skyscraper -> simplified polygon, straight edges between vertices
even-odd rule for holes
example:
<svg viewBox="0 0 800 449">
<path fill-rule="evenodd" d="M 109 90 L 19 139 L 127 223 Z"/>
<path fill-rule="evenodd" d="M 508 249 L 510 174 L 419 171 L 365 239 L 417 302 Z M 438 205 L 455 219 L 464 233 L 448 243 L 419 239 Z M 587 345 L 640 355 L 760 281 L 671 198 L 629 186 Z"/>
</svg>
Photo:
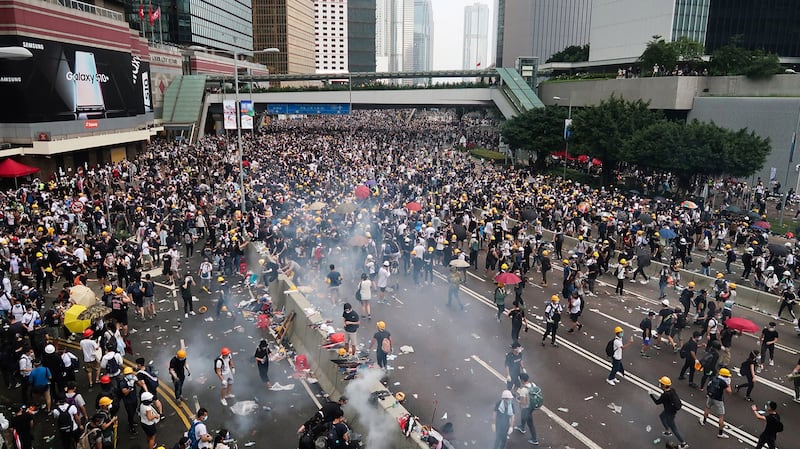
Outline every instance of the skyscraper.
<svg viewBox="0 0 800 449">
<path fill-rule="evenodd" d="M 377 0 L 376 9 L 376 49 L 377 71 L 411 71 L 413 66 L 414 36 L 414 18 L 415 0 Z"/>
<path fill-rule="evenodd" d="M 347 36 L 348 68 L 350 72 L 375 72 L 376 68 L 376 0 L 348 0 L 347 11 L 348 17 Z"/>
<path fill-rule="evenodd" d="M 315 73 L 314 8 L 313 0 L 252 0 L 253 46 L 255 50 L 270 48 L 278 48 L 280 53 L 255 54 L 254 59 L 258 62 L 266 65 L 271 73 L 280 74 L 306 74 Z"/>
<path fill-rule="evenodd" d="M 417 71 L 428 71 L 432 69 L 433 59 L 433 14 L 431 0 L 414 0 L 414 22 L 413 45 L 413 59 L 412 70 Z"/>
<path fill-rule="evenodd" d="M 342 73 L 348 71 L 348 0 L 314 0 L 315 14 L 315 63 L 316 73 Z"/>
<path fill-rule="evenodd" d="M 466 6 L 464 10 L 464 28 L 462 68 L 466 70 L 485 68 L 490 65 L 488 58 L 488 41 L 489 19 L 489 10 L 488 5 L 476 2 L 472 5 Z"/>
<path fill-rule="evenodd" d="M 544 62 L 554 54 L 571 45 L 581 46 L 589 43 L 590 25 L 592 14 L 592 0 L 495 0 L 496 32 L 495 41 L 496 45 L 495 62 L 498 67 L 513 67 L 518 57 L 538 57 L 540 62 Z"/>
</svg>

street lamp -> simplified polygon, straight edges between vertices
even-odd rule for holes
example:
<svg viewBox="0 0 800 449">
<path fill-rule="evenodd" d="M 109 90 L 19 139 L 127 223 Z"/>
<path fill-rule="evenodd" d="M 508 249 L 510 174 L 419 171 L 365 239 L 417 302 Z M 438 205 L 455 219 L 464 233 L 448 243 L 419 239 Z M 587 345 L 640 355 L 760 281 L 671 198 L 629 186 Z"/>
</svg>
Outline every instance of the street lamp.
<svg viewBox="0 0 800 449">
<path fill-rule="evenodd" d="M 242 54 L 249 55 L 264 53 L 277 53 L 281 50 L 277 48 L 267 48 L 262 50 L 241 52 L 237 51 L 232 52 L 234 60 L 234 74 L 235 97 L 237 116 L 236 120 L 237 124 L 237 137 L 238 153 L 240 177 L 240 187 L 241 211 L 243 219 L 246 213 L 245 177 L 243 167 L 243 157 L 241 115 L 241 111 L 239 91 L 238 56 Z"/>
<path fill-rule="evenodd" d="M 566 181 L 566 173 L 569 150 L 568 149 L 570 129 L 572 122 L 571 116 L 572 110 L 572 94 L 570 94 L 569 101 L 568 114 L 568 118 L 565 120 L 564 131 L 565 148 L 564 163 L 563 177 Z M 562 98 L 558 96 L 554 96 L 552 100 L 560 101 Z"/>
</svg>

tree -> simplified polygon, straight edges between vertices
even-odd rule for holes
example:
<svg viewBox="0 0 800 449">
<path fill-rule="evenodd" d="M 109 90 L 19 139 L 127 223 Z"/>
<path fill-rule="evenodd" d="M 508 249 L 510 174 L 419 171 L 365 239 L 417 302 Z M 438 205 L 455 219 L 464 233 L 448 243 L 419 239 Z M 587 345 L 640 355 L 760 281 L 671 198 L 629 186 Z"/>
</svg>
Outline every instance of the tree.
<svg viewBox="0 0 800 449">
<path fill-rule="evenodd" d="M 780 72 L 780 67 L 778 55 L 759 50 L 750 50 L 740 46 L 741 36 L 734 36 L 729 44 L 718 49 L 712 53 L 711 57 L 710 66 L 712 75 L 725 76 L 745 75 L 751 78 L 766 78 L 771 76 Z"/>
<path fill-rule="evenodd" d="M 564 121 L 567 117 L 567 111 L 563 108 L 556 106 L 547 106 L 543 108 L 535 108 L 524 112 L 508 120 L 503 124 L 502 131 L 503 140 L 513 149 L 535 152 L 537 156 L 535 167 L 536 171 L 541 171 L 545 168 L 547 159 L 551 152 L 561 150 L 564 146 L 563 132 L 564 126 Z"/>
<path fill-rule="evenodd" d="M 602 183 L 609 184 L 620 161 L 625 161 L 629 159 L 623 147 L 626 141 L 638 131 L 646 128 L 663 119 L 663 114 L 648 109 L 649 103 L 639 100 L 631 102 L 612 95 L 608 100 L 602 101 L 599 105 L 577 111 L 573 116 L 572 138 L 580 152 L 600 159 L 603 163 Z"/>
<path fill-rule="evenodd" d="M 711 122 L 702 122 L 694 120 L 686 124 L 673 121 L 660 121 L 635 133 L 624 145 L 630 161 L 640 167 L 671 173 L 677 177 L 679 189 L 687 193 L 693 185 L 698 185 L 710 177 L 717 177 L 725 175 L 736 176 L 749 176 L 762 168 L 771 149 L 769 139 L 762 138 L 744 129 L 733 131 L 721 127 Z"/>
<path fill-rule="evenodd" d="M 675 51 L 680 61 L 685 62 L 694 62 L 696 63 L 701 61 L 705 51 L 703 44 L 697 41 L 692 40 L 685 36 L 682 36 L 669 44 Z"/>
<path fill-rule="evenodd" d="M 571 45 L 556 53 L 546 60 L 546 63 L 557 62 L 579 62 L 588 61 L 589 57 L 589 52 L 590 46 L 588 44 L 581 46 Z"/>
<path fill-rule="evenodd" d="M 641 64 L 642 73 L 653 73 L 653 66 L 658 65 L 664 69 L 670 70 L 675 66 L 678 61 L 678 54 L 676 48 L 668 43 L 660 36 L 656 35 L 647 45 L 639 60 Z"/>
</svg>

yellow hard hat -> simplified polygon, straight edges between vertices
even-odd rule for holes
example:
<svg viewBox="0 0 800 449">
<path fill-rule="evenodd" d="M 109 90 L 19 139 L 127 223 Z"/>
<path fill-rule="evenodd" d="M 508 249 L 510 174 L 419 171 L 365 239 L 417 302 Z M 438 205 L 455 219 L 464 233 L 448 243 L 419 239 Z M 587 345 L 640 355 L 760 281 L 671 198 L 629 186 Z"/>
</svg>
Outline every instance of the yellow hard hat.
<svg viewBox="0 0 800 449">
<path fill-rule="evenodd" d="M 657 237 L 661 236 L 659 235 L 661 234 L 657 231 L 653 234 Z"/>
<path fill-rule="evenodd" d="M 627 260 L 623 258 L 624 259 L 620 259 L 619 263 L 623 265 L 627 264 Z"/>
<path fill-rule="evenodd" d="M 177 351 L 176 356 L 180 359 L 185 359 L 187 354 L 186 355 L 186 351 L 183 349 L 181 349 Z"/>
<path fill-rule="evenodd" d="M 596 258 L 597 257 L 599 257 L 599 253 L 598 252 L 594 252 L 593 251 L 592 256 Z"/>
<path fill-rule="evenodd" d="M 717 273 L 716 276 L 717 279 L 720 279 L 724 277 L 724 274 L 722 273 Z"/>
<path fill-rule="evenodd" d="M 560 300 L 559 296 L 554 294 L 554 295 L 551 296 L 550 300 L 553 302 L 559 302 Z"/>
<path fill-rule="evenodd" d="M 548 256 L 549 254 L 550 253 L 546 250 L 545 249 L 542 253 L 542 256 Z"/>
<path fill-rule="evenodd" d="M 124 288 L 118 287 L 114 290 L 115 295 L 116 294 L 122 294 L 124 290 L 122 289 Z"/>
<path fill-rule="evenodd" d="M 43 253 L 39 252 L 38 252 L 34 255 L 38 258 L 39 258 L 43 257 Z"/>
<path fill-rule="evenodd" d="M 433 252 L 434 250 L 434 248 L 432 247 L 428 247 L 428 252 Z"/>
<path fill-rule="evenodd" d="M 729 369 L 727 368 L 721 368 L 718 373 L 720 376 L 727 377 L 731 377 L 731 373 Z"/>
<path fill-rule="evenodd" d="M 579 235 L 578 238 L 579 241 L 582 241 L 583 240 L 583 236 L 581 235 Z"/>
<path fill-rule="evenodd" d="M 690 288 L 694 288 L 696 284 L 695 283 L 694 281 L 690 281 L 688 284 L 689 289 Z"/>
<path fill-rule="evenodd" d="M 457 235 L 453 234 L 451 237 L 451 240 L 457 240 Z"/>
<path fill-rule="evenodd" d="M 568 259 L 563 259 L 562 262 L 564 265 L 568 265 L 569 263 Z"/>
<path fill-rule="evenodd" d="M 725 249 L 731 249 L 731 245 L 730 244 L 726 244 L 725 247 Z"/>
<path fill-rule="evenodd" d="M 414 250 L 413 249 L 410 253 L 410 255 L 417 255 L 417 252 Z"/>
<path fill-rule="evenodd" d="M 339 348 L 337 352 L 339 356 L 345 356 L 347 354 L 347 350 L 344 348 Z"/>
<path fill-rule="evenodd" d="M 217 282 L 223 282 L 225 281 L 224 277 L 220 276 L 217 278 Z"/>
<path fill-rule="evenodd" d="M 101 406 L 109 406 L 113 403 L 112 399 L 106 396 L 104 396 L 100 398 L 98 404 Z"/>
<path fill-rule="evenodd" d="M 376 324 L 377 329 L 380 330 L 385 330 L 386 325 L 384 321 L 378 321 Z"/>
<path fill-rule="evenodd" d="M 395 394 L 395 398 L 398 402 L 402 402 L 405 398 L 405 394 L 402 392 L 398 392 Z"/>
<path fill-rule="evenodd" d="M 637 233 L 637 235 L 643 235 L 643 231 L 642 230 L 638 230 Z"/>
<path fill-rule="evenodd" d="M 659 380 L 659 383 L 665 386 L 671 386 L 672 383 L 670 378 L 666 376 L 662 376 Z"/>
<path fill-rule="evenodd" d="M 47 273 L 53 272 L 53 268 L 49 266 L 45 268 L 45 272 L 49 272 Z"/>
<path fill-rule="evenodd" d="M 112 288 L 110 285 L 106 285 L 103 290 L 107 293 L 111 292 Z"/>
<path fill-rule="evenodd" d="M 737 285 L 735 283 L 731 282 L 730 284 L 729 282 L 729 287 L 731 290 L 735 290 L 737 287 Z"/>
<path fill-rule="evenodd" d="M 449 243 L 449 241 L 448 240 L 444 240 L 442 243 L 445 245 L 448 245 Z"/>
<path fill-rule="evenodd" d="M 614 333 L 618 333 L 623 332 L 623 328 L 619 326 L 618 326 L 614 328 Z"/>
<path fill-rule="evenodd" d="M 126 366 L 125 368 L 124 366 L 123 373 L 124 375 L 133 374 L 134 372 L 133 368 L 128 366 Z"/>
<path fill-rule="evenodd" d="M 509 268 L 507 264 L 503 263 L 500 268 L 503 270 L 505 270 Z"/>
</svg>

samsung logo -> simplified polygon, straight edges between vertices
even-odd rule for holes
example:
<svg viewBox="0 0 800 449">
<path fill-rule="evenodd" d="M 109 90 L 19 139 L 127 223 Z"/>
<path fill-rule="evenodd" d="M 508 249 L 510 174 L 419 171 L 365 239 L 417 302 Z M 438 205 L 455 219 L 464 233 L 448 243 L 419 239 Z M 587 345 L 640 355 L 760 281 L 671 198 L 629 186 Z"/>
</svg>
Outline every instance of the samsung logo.
<svg viewBox="0 0 800 449">
<path fill-rule="evenodd" d="M 23 41 L 22 45 L 24 48 L 40 50 L 44 50 L 44 45 L 40 43 L 36 43 Z"/>
<path fill-rule="evenodd" d="M 0 83 L 19 83 L 23 82 L 21 77 L 9 76 L 4 76 L 0 77 Z"/>
</svg>

